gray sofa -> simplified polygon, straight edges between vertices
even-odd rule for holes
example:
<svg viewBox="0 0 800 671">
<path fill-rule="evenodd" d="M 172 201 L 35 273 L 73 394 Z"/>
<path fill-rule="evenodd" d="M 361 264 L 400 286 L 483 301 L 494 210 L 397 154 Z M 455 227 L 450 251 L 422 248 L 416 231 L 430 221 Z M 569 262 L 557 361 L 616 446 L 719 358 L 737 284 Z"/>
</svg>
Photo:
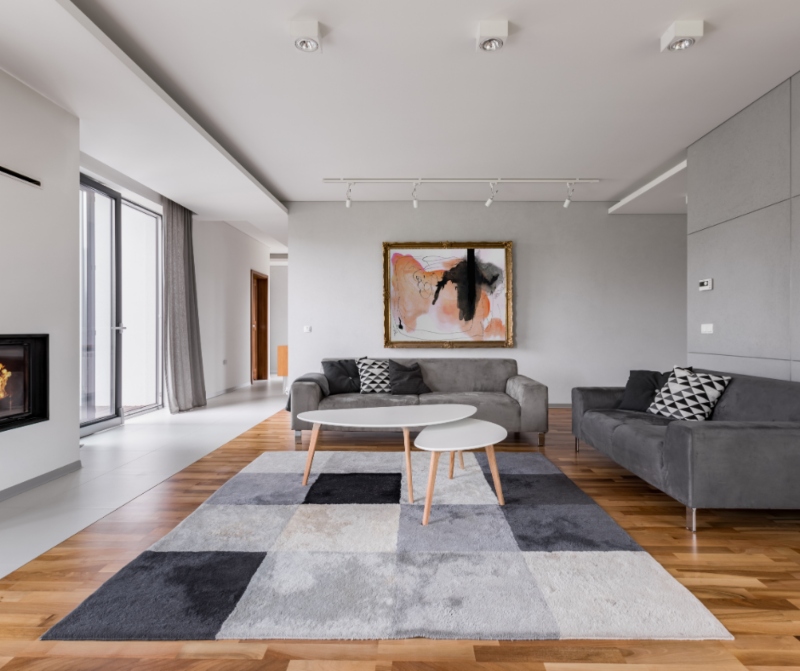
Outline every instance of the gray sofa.
<svg viewBox="0 0 800 671">
<path fill-rule="evenodd" d="M 701 508 L 734 509 L 799 509 L 800 503 L 800 383 L 727 373 L 718 374 L 731 375 L 732 379 L 708 421 L 680 421 L 649 414 L 618 409 L 624 388 L 576 388 L 572 390 L 572 429 L 577 451 L 582 440 L 653 486 L 687 506 L 687 528 L 696 531 L 696 511 Z"/>
<path fill-rule="evenodd" d="M 301 430 L 311 430 L 312 424 L 298 420 L 298 414 L 311 410 L 326 409 L 437 404 L 455 403 L 473 405 L 478 409 L 475 417 L 499 424 L 511 433 L 518 432 L 539 434 L 539 445 L 543 444 L 544 435 L 548 430 L 548 387 L 518 373 L 516 361 L 512 359 L 486 358 L 390 358 L 404 365 L 419 363 L 424 381 L 432 392 L 420 395 L 396 395 L 381 393 L 353 393 L 326 395 L 326 379 L 317 373 L 302 377 L 316 378 L 318 382 L 297 380 L 291 386 L 291 403 L 292 425 L 299 440 Z"/>
</svg>

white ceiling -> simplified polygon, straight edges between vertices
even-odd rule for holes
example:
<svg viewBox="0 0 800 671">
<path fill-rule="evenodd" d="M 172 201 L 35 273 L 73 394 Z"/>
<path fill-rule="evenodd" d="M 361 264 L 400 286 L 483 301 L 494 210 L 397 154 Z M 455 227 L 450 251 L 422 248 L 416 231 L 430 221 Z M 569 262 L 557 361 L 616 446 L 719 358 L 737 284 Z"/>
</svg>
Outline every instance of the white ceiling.
<svg viewBox="0 0 800 671">
<path fill-rule="evenodd" d="M 580 176 L 604 178 L 603 184 L 576 189 L 576 200 L 617 200 L 645 182 L 656 170 L 717 125 L 800 69 L 800 4 L 799 0 L 389 0 L 226 0 L 74 0 L 94 20 L 281 200 L 326 200 L 343 198 L 343 186 L 321 184 L 322 177 Z M 699 17 L 706 21 L 706 36 L 685 53 L 660 53 L 659 38 L 674 20 Z M 287 22 L 296 17 L 318 18 L 324 28 L 323 53 L 305 54 L 294 49 Z M 495 54 L 478 53 L 475 47 L 478 20 L 507 17 L 512 27 L 506 48 Z M 558 200 L 564 197 L 563 186 L 503 186 L 499 199 Z M 421 187 L 421 198 L 486 199 L 486 187 Z M 408 186 L 356 186 L 354 199 L 408 199 Z"/>
<path fill-rule="evenodd" d="M 523 0 L 336 0 L 73 0 L 75 4 L 253 176 L 282 201 L 343 199 L 344 186 L 323 184 L 322 177 L 600 177 L 601 184 L 578 186 L 574 200 L 617 201 L 681 158 L 689 144 L 800 69 L 800 0 Z M 77 46 L 63 44 L 61 25 L 50 26 L 51 8 L 69 0 L 0 0 L 0 65 L 81 114 L 83 131 L 103 126 L 81 149 L 152 188 L 161 174 L 134 174 L 118 163 L 128 161 L 142 173 L 157 153 L 152 145 L 127 148 L 136 158 L 96 156 L 116 135 L 96 118 L 111 109 L 98 90 L 85 97 L 87 74 L 75 71 Z M 674 20 L 704 18 L 707 34 L 685 53 L 660 53 L 659 38 Z M 475 47 L 477 22 L 489 18 L 508 18 L 512 28 L 506 47 L 497 54 L 478 53 Z M 323 53 L 299 53 L 287 32 L 289 19 L 312 17 L 323 23 Z M 562 200 L 564 186 L 503 185 L 497 200 Z M 485 199 L 489 189 L 483 186 L 422 186 L 419 199 Z M 408 186 L 360 185 L 353 188 L 353 199 L 388 200 L 411 198 Z M 138 85 L 127 79 L 107 94 L 130 103 Z M 231 213 L 219 218 L 250 221 L 251 217 Z M 665 199 L 679 202 L 672 211 L 686 211 L 675 193 Z M 189 180 L 182 189 L 208 192 Z M 35 30 L 27 22 L 45 17 Z M 680 189 L 679 179 L 662 187 Z M 165 130 L 148 129 L 163 139 Z M 123 126 L 115 134 L 135 131 Z"/>
</svg>

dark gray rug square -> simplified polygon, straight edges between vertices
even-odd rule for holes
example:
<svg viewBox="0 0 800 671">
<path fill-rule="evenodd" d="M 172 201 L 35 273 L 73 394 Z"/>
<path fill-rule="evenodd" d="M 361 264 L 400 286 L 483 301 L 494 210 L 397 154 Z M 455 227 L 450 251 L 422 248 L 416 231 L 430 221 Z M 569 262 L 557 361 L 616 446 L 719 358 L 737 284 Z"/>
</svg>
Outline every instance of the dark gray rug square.
<svg viewBox="0 0 800 671">
<path fill-rule="evenodd" d="M 402 478 L 401 473 L 321 473 L 308 490 L 304 503 L 311 504 L 399 504 Z"/>
</svg>

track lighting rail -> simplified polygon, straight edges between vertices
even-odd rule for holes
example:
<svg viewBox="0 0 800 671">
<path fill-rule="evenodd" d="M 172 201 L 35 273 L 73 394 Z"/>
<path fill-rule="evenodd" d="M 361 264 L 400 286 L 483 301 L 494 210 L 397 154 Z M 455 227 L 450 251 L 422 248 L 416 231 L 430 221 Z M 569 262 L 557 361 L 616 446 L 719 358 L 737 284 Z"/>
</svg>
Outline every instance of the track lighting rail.
<svg viewBox="0 0 800 671">
<path fill-rule="evenodd" d="M 512 183 L 560 183 L 567 184 L 598 183 L 602 180 L 595 178 L 501 178 L 496 177 L 484 178 L 367 178 L 343 177 L 341 178 L 323 178 L 323 183 L 348 183 L 352 184 L 365 183 L 381 183 L 385 184 L 392 183 L 422 184 L 431 183 L 483 183 L 487 184 Z"/>
</svg>

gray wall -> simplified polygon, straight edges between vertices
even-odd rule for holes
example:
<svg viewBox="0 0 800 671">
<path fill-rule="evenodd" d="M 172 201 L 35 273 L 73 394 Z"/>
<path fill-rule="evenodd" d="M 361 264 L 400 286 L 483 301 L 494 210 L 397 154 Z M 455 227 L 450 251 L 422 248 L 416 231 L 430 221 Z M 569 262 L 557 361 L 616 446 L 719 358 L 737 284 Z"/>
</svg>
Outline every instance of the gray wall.
<svg viewBox="0 0 800 671">
<path fill-rule="evenodd" d="M 693 144 L 688 151 L 688 359 L 691 364 L 719 370 L 787 379 L 800 380 L 800 181 L 800 75 L 795 75 Z M 714 290 L 699 292 L 698 281 L 713 277 Z M 714 323 L 714 335 L 701 335 L 702 323 Z"/>
<path fill-rule="evenodd" d="M 289 324 L 290 378 L 319 368 L 322 357 L 397 356 L 403 351 L 383 349 L 382 248 L 383 241 L 512 240 L 514 244 L 515 349 L 417 350 L 419 356 L 511 356 L 517 358 L 521 372 L 549 385 L 551 403 L 569 403 L 573 385 L 623 385 L 630 369 L 640 367 L 664 370 L 686 361 L 686 221 L 685 216 L 647 215 L 608 216 L 608 203 L 574 203 L 568 210 L 553 202 L 497 202 L 489 209 L 479 202 L 421 202 L 417 211 L 407 202 L 354 202 L 349 210 L 340 202 L 291 202 L 289 209 L 289 237 L 291 256 L 289 271 Z M 312 327 L 312 333 L 303 333 L 304 324 Z"/>
<path fill-rule="evenodd" d="M 277 349 L 279 345 L 288 345 L 288 266 L 271 264 L 270 269 L 270 325 L 270 347 L 271 351 L 270 362 L 270 373 L 277 374 Z"/>
</svg>

